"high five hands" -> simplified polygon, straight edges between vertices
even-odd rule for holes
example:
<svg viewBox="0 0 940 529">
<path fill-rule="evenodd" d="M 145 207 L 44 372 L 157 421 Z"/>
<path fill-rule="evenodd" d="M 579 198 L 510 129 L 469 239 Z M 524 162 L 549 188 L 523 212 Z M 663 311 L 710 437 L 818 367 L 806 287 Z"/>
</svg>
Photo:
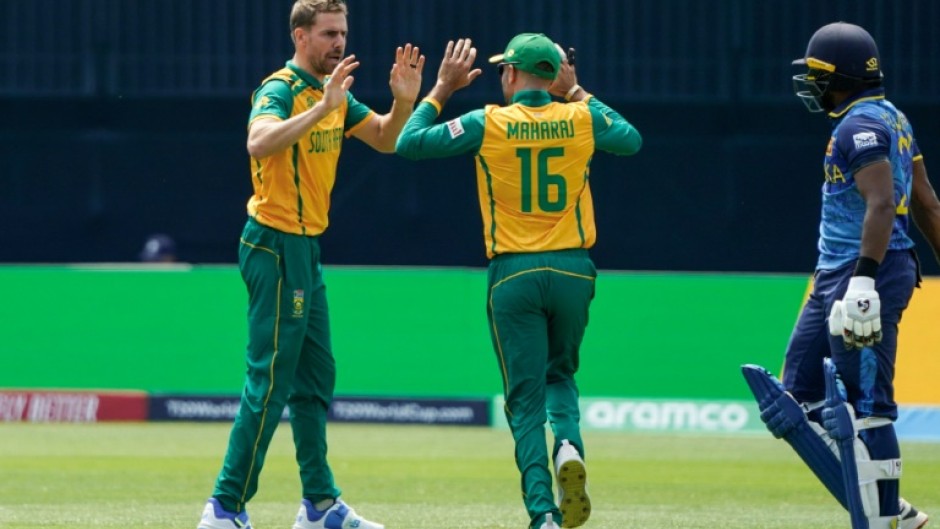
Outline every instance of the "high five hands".
<svg viewBox="0 0 940 529">
<path fill-rule="evenodd" d="M 447 45 L 443 59 L 439 68 L 436 88 L 441 88 L 449 94 L 467 86 L 483 72 L 480 68 L 472 69 L 477 53 L 476 48 L 472 47 L 472 41 L 468 37 L 455 41 L 449 41 Z"/>
<path fill-rule="evenodd" d="M 396 51 L 396 60 L 391 69 L 389 84 L 393 97 L 397 101 L 412 103 L 417 99 L 421 86 L 423 69 L 425 62 L 425 56 L 420 54 L 419 48 L 409 43 L 402 47 L 398 47 Z"/>
</svg>

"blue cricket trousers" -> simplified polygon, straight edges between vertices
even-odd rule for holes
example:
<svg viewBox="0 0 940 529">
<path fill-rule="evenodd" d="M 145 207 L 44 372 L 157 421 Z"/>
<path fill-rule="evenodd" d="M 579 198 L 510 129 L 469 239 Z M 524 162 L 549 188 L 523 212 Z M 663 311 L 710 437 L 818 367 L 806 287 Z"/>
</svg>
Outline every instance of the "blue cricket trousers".
<svg viewBox="0 0 940 529">
<path fill-rule="evenodd" d="M 828 328 L 828 317 L 834 302 L 843 298 L 854 269 L 854 263 L 835 270 L 818 270 L 815 276 L 813 289 L 792 332 L 786 352 L 783 379 L 784 386 L 800 403 L 814 403 L 825 399 L 825 386 L 822 367 L 824 356 L 832 358 L 846 387 L 849 402 L 854 406 L 858 417 L 871 416 L 885 417 L 895 421 L 897 414 L 893 384 L 897 347 L 898 325 L 919 280 L 919 266 L 913 250 L 888 251 L 879 269 L 875 284 L 881 301 L 881 317 L 883 337 L 881 342 L 861 350 L 845 348 L 841 336 L 830 336 Z"/>
</svg>

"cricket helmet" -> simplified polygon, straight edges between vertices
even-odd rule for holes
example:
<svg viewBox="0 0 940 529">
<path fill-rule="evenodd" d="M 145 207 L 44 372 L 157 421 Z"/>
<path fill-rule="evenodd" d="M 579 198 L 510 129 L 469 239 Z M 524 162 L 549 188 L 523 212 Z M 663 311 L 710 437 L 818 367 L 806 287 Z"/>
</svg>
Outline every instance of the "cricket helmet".
<svg viewBox="0 0 940 529">
<path fill-rule="evenodd" d="M 836 91 L 854 92 L 880 85 L 883 77 L 878 49 L 873 37 L 860 26 L 843 22 L 835 22 L 822 27 L 816 31 L 809 41 L 804 57 L 793 61 L 793 66 L 806 66 L 807 72 L 793 76 L 795 92 L 811 112 L 819 112 L 823 110 L 832 110 L 831 92 Z"/>
</svg>

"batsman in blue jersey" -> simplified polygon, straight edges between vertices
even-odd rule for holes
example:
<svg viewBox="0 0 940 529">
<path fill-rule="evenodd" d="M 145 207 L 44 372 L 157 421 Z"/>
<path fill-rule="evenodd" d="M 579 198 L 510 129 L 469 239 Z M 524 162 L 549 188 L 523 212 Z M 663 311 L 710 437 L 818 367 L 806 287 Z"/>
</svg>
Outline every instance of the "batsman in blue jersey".
<svg viewBox="0 0 940 529">
<path fill-rule="evenodd" d="M 761 408 L 761 417 L 774 435 L 787 441 L 849 513 L 853 529 L 921 528 L 929 518 L 900 497 L 901 455 L 893 422 L 898 418 L 893 383 L 899 321 L 921 277 L 909 229 L 916 223 L 937 256 L 940 249 L 940 203 L 927 177 L 926 168 L 907 117 L 885 98 L 880 59 L 875 41 L 865 29 L 852 24 L 838 22 L 821 27 L 810 40 L 804 57 L 793 62 L 805 72 L 794 77 L 796 94 L 812 112 L 827 112 L 833 128 L 824 154 L 819 253 L 812 292 L 802 310 L 787 347 L 782 382 L 757 365 L 744 365 L 742 371 Z"/>
</svg>

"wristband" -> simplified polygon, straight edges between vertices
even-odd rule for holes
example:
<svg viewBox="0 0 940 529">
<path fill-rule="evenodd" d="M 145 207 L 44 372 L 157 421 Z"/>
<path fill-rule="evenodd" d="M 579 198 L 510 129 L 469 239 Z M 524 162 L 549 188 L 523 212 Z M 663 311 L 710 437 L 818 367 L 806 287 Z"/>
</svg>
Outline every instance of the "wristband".
<svg viewBox="0 0 940 529">
<path fill-rule="evenodd" d="M 421 102 L 426 102 L 433 106 L 436 110 L 438 115 L 440 115 L 442 110 L 442 105 L 435 99 L 427 95 Z"/>
<path fill-rule="evenodd" d="M 576 93 L 577 91 L 581 89 L 580 85 L 576 84 L 570 88 L 567 92 L 564 97 L 565 101 L 569 101 L 570 102 L 572 98 Z"/>
<path fill-rule="evenodd" d="M 857 261 L 853 276 L 866 276 L 874 279 L 877 275 L 879 264 L 877 261 L 869 257 L 861 256 Z"/>
</svg>

